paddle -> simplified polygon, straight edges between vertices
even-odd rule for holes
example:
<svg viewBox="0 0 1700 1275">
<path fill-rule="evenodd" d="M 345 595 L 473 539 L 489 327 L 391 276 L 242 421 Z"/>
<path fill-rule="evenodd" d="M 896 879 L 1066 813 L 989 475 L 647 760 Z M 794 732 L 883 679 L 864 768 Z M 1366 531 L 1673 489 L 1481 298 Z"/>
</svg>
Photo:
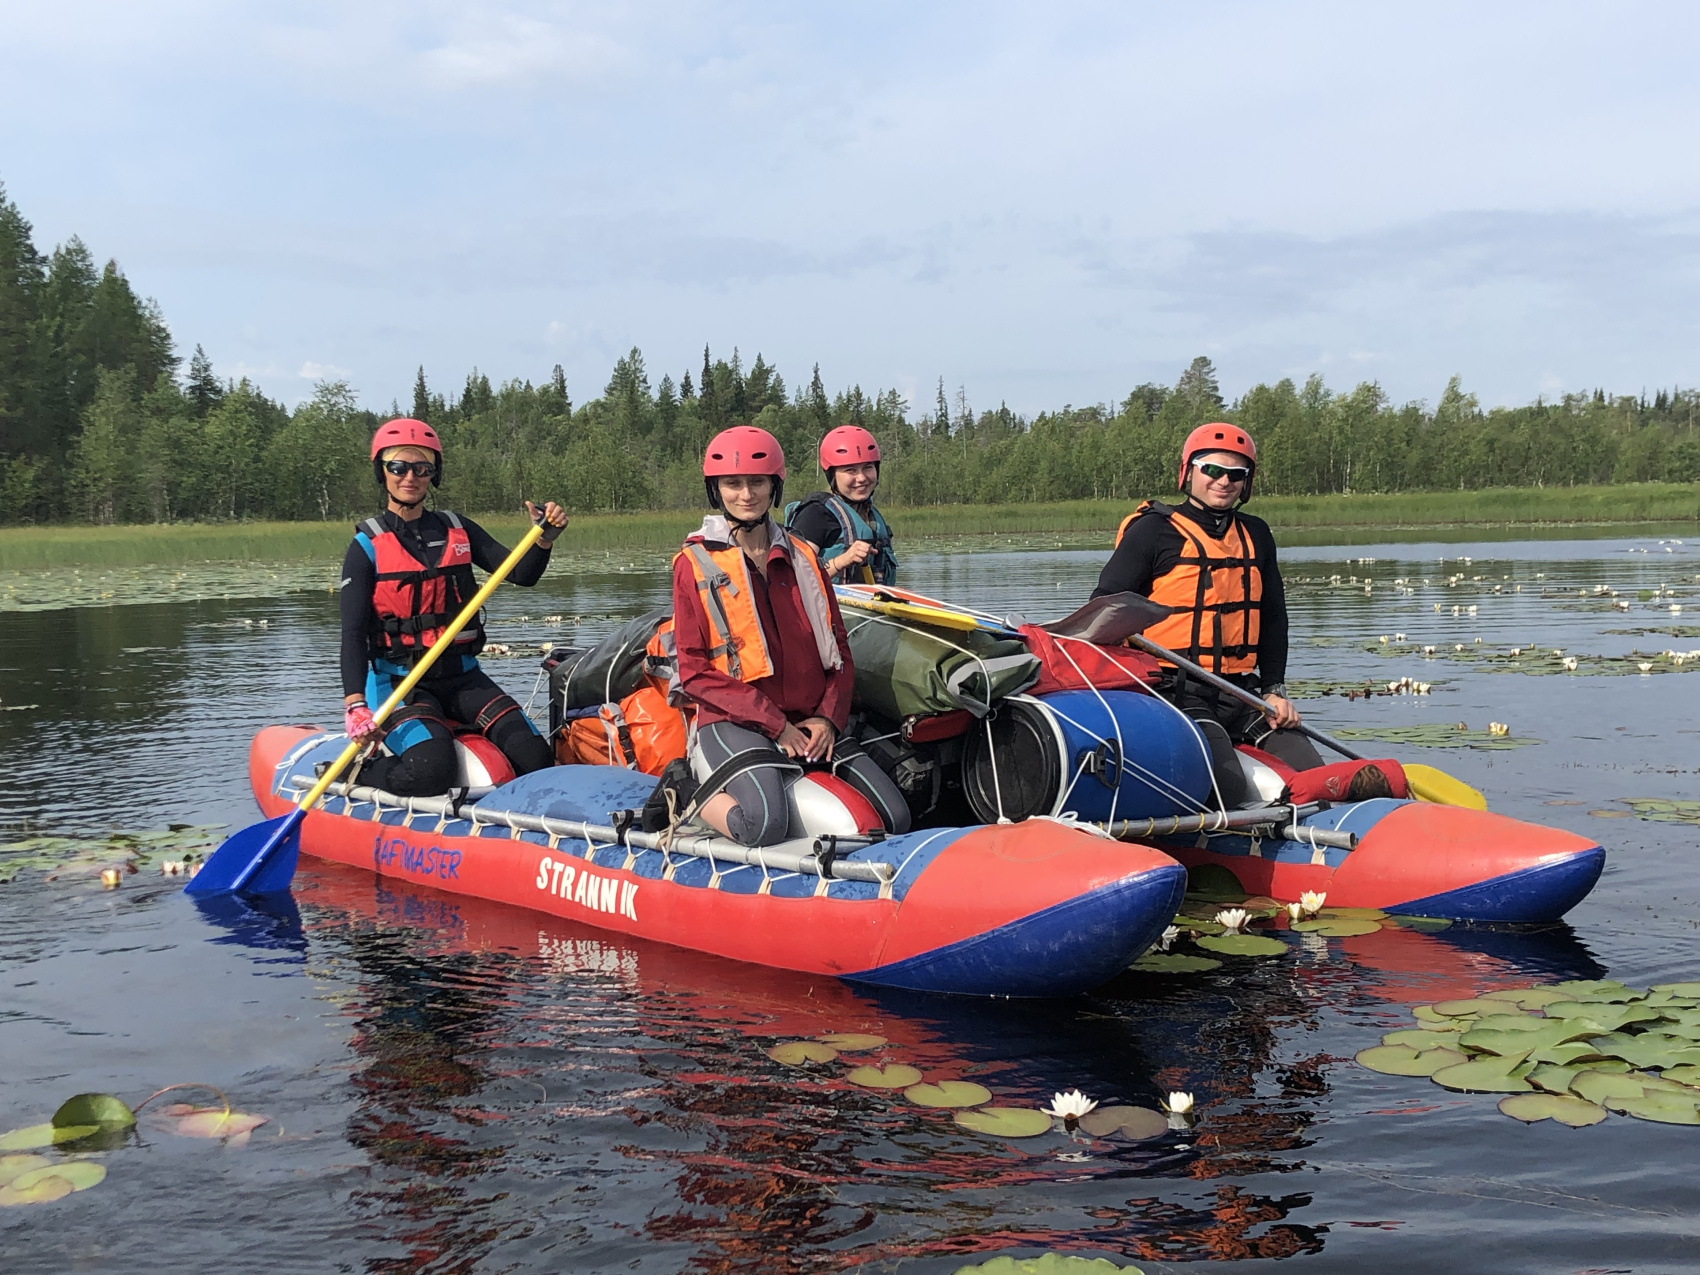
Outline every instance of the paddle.
<svg viewBox="0 0 1700 1275">
<path fill-rule="evenodd" d="M 840 589 L 838 593 L 839 604 L 888 616 L 944 628 L 967 631 L 983 628 L 981 622 L 969 615 L 938 608 L 905 602 L 885 601 L 860 593 L 850 592 Z"/>
<path fill-rule="evenodd" d="M 252 824 L 231 835 L 206 861 L 184 889 L 191 895 L 208 896 L 235 893 L 262 895 L 287 889 L 293 876 L 299 852 L 299 824 L 363 746 L 351 739 L 347 746 L 290 813 Z M 375 724 L 381 724 L 401 703 L 452 642 L 457 633 L 476 616 L 490 595 L 543 533 L 544 525 L 540 519 L 527 533 L 373 715 Z"/>
<path fill-rule="evenodd" d="M 1419 764 L 1404 766 L 1408 788 L 1419 800 L 1483 810 L 1487 808 L 1486 797 L 1477 790 L 1435 768 Z M 1138 633 L 1127 636 L 1126 641 L 1147 653 L 1174 664 L 1205 683 L 1271 715 L 1275 711 L 1263 698 L 1179 656 Z M 1363 756 L 1323 733 L 1301 722 L 1295 729 L 1352 760 L 1366 760 Z"/>
</svg>

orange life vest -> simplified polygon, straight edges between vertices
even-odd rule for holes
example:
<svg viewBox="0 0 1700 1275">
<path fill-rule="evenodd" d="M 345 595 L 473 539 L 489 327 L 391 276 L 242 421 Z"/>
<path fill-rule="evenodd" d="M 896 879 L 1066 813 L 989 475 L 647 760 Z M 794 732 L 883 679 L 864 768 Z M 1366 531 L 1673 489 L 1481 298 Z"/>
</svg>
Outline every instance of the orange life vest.
<svg viewBox="0 0 1700 1275">
<path fill-rule="evenodd" d="M 356 526 L 360 537 L 368 542 L 376 578 L 373 596 L 375 622 L 368 636 L 369 656 L 410 666 L 433 643 L 476 591 L 470 541 L 462 521 L 453 512 L 444 512 L 448 530 L 440 559 L 434 564 L 422 563 L 408 551 L 398 536 L 378 518 L 367 519 Z M 451 646 L 452 653 L 475 656 L 485 643 L 481 615 L 457 634 Z"/>
<path fill-rule="evenodd" d="M 1117 546 L 1134 520 L 1146 515 L 1166 517 L 1184 541 L 1180 559 L 1171 569 L 1151 583 L 1150 600 L 1175 608 L 1177 612 L 1145 630 L 1146 638 L 1218 674 L 1248 673 L 1257 669 L 1263 584 L 1248 534 L 1238 518 L 1231 519 L 1223 538 L 1212 537 L 1202 526 L 1180 510 L 1149 500 L 1121 523 L 1116 536 Z"/>
<path fill-rule="evenodd" d="M 773 674 L 774 666 L 754 600 L 746 555 L 731 539 L 724 517 L 712 516 L 705 520 L 701 531 L 687 540 L 680 554 L 690 561 L 713 643 L 708 653 L 716 669 L 745 682 L 754 682 Z M 823 576 L 814 552 L 769 520 L 770 543 L 791 555 L 801 601 L 812 631 L 824 670 L 838 670 L 843 663 L 831 621 L 831 609 Z"/>
</svg>

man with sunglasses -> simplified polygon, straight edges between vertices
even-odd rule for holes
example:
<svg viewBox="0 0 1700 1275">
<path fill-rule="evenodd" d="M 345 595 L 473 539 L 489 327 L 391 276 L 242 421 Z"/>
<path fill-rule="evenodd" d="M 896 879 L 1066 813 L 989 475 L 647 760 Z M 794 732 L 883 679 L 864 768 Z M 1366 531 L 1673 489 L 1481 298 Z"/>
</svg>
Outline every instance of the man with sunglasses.
<svg viewBox="0 0 1700 1275">
<path fill-rule="evenodd" d="M 473 566 L 491 572 L 510 552 L 473 521 L 454 513 L 423 508 L 429 488 L 440 484 L 443 469 L 441 440 L 426 422 L 401 417 L 381 425 L 370 443 L 374 474 L 387 499 L 383 513 L 359 523 L 344 562 L 341 589 L 341 676 L 345 694 L 345 728 L 349 737 L 366 743 L 382 738 L 389 754 L 368 759 L 360 769 L 360 782 L 403 796 L 440 795 L 455 783 L 459 769 L 455 740 L 456 727 L 475 727 L 501 751 L 517 775 L 551 764 L 548 746 L 519 705 L 482 671 L 476 657 L 486 641 L 481 618 L 464 628 L 403 704 L 378 728 L 371 715 L 477 591 Z M 512 583 L 531 587 L 545 574 L 553 542 L 569 519 L 554 501 L 540 512 L 527 500 L 527 513 L 545 522 L 544 534 L 508 575 Z"/>
<path fill-rule="evenodd" d="M 1221 799 L 1232 808 L 1256 799 L 1234 754 L 1234 744 L 1251 744 L 1298 771 L 1323 765 L 1311 741 L 1294 729 L 1301 719 L 1283 687 L 1288 655 L 1288 617 L 1272 532 L 1262 519 L 1239 512 L 1253 490 L 1257 450 L 1247 431 L 1220 421 L 1194 428 L 1184 444 L 1178 484 L 1186 499 L 1176 507 L 1147 500 L 1118 529 L 1116 547 L 1092 596 L 1134 591 L 1176 610 L 1145 633 L 1152 641 L 1261 695 L 1276 710 L 1269 717 L 1166 664 L 1157 691 L 1198 722 L 1210 745 Z"/>
</svg>

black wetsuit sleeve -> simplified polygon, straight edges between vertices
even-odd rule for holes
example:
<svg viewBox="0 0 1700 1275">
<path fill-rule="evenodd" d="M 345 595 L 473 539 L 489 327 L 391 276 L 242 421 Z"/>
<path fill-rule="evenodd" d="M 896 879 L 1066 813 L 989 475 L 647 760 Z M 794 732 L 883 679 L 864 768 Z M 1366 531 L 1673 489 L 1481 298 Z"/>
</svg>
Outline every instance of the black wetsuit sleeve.
<svg viewBox="0 0 1700 1275">
<path fill-rule="evenodd" d="M 1254 550 L 1260 564 L 1263 591 L 1258 648 L 1258 672 L 1262 686 L 1269 687 L 1285 681 L 1289 654 L 1289 621 L 1283 581 L 1278 565 L 1276 547 L 1271 530 L 1263 520 L 1241 517 L 1250 532 Z"/>
<path fill-rule="evenodd" d="M 375 586 L 375 568 L 357 539 L 352 542 L 345 556 L 342 572 L 339 605 L 341 623 L 340 674 L 345 697 L 365 692 L 368 665 L 368 632 L 375 616 L 372 600 Z"/>
<path fill-rule="evenodd" d="M 486 572 L 492 572 L 505 560 L 510 551 L 471 519 L 462 515 L 461 519 L 468 536 L 474 564 Z M 552 546 L 540 543 L 532 546 L 516 565 L 507 578 L 509 582 L 524 587 L 533 586 L 542 578 L 550 560 Z"/>
<path fill-rule="evenodd" d="M 1179 557 L 1180 538 L 1163 516 L 1147 515 L 1132 523 L 1101 572 L 1099 581 L 1091 596 L 1095 598 L 1122 592 L 1131 592 L 1148 596 L 1153 581 Z M 1163 554 L 1171 538 L 1175 542 L 1169 555 Z M 1168 555 L 1172 560 L 1166 565 L 1159 560 Z"/>
<path fill-rule="evenodd" d="M 804 504 L 799 507 L 787 529 L 809 542 L 820 552 L 841 542 L 843 533 L 841 523 L 824 504 L 817 501 Z"/>
</svg>

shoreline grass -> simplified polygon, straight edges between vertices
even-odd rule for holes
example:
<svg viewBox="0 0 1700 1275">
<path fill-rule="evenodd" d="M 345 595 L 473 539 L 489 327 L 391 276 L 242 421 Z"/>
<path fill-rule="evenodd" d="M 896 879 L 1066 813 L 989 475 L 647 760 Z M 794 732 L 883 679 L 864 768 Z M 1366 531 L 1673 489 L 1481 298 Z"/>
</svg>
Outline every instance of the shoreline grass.
<svg viewBox="0 0 1700 1275">
<path fill-rule="evenodd" d="M 1278 531 L 1301 533 L 1306 540 L 1334 528 L 1358 540 L 1367 532 L 1479 527 L 1548 527 L 1627 524 L 1679 524 L 1700 522 L 1700 484 L 1649 483 L 1567 488 L 1530 488 L 1354 495 L 1258 497 L 1250 507 Z M 203 562 L 290 561 L 314 558 L 339 559 L 353 531 L 349 520 L 312 523 L 252 523 L 31 527 L 0 529 L 0 570 L 28 570 L 66 566 L 183 565 Z M 886 510 L 902 542 L 947 537 L 1099 532 L 1107 542 L 1136 501 L 1082 500 L 1034 504 L 929 506 Z M 667 551 L 700 522 L 701 511 L 648 511 L 640 513 L 575 515 L 565 541 L 574 552 Z M 512 540 L 523 526 L 523 519 L 506 513 L 477 517 L 494 535 Z"/>
</svg>

